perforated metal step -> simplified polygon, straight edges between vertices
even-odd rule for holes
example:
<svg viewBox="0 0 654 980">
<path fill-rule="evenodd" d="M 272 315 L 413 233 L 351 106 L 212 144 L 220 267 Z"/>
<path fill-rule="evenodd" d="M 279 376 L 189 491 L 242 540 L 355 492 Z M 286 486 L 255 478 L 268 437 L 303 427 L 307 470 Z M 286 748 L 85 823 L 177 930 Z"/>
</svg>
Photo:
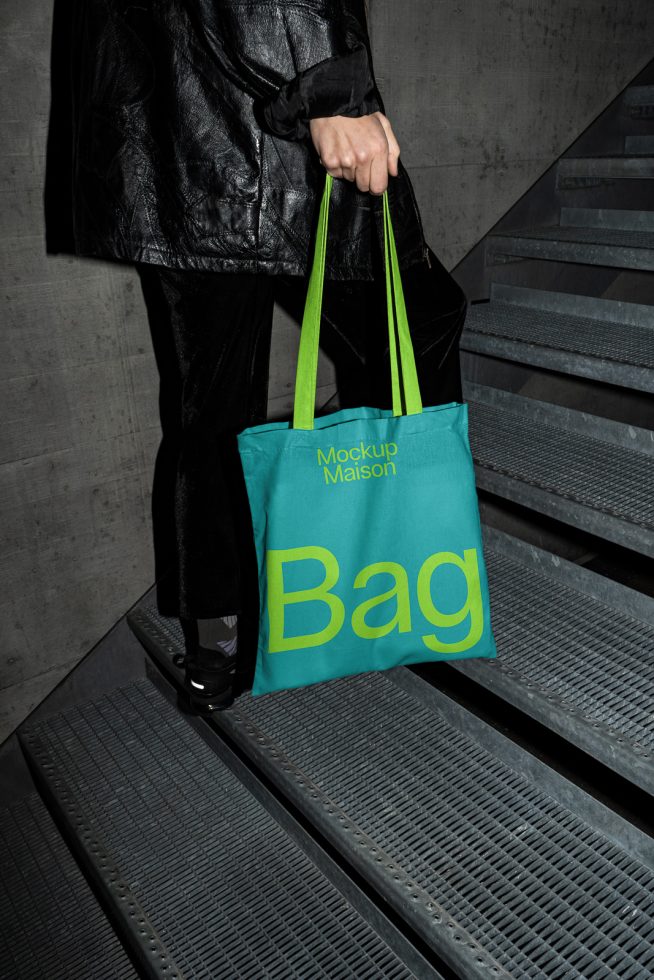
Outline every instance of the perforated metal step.
<svg viewBox="0 0 654 980">
<path fill-rule="evenodd" d="M 469 307 L 461 342 L 464 349 L 646 391 L 654 391 L 654 307 L 544 291 L 492 283 L 490 303 L 477 303 Z"/>
<path fill-rule="evenodd" d="M 654 439 L 649 431 L 468 382 L 464 386 L 464 394 L 470 403 L 470 441 L 480 487 L 647 555 L 654 556 Z"/>
<path fill-rule="evenodd" d="M 624 146 L 625 154 L 644 155 L 650 155 L 654 156 L 654 135 L 644 134 L 630 134 L 625 137 Z"/>
<path fill-rule="evenodd" d="M 627 87 L 624 93 L 623 100 L 624 111 L 632 118 L 645 120 L 654 119 L 654 86 L 634 86 Z"/>
<path fill-rule="evenodd" d="M 412 959 L 423 966 L 417 973 L 408 968 L 395 950 L 394 928 L 380 911 L 375 914 L 383 938 L 252 793 L 154 685 L 145 678 L 80 707 L 72 708 L 24 730 L 20 740 L 53 804 L 77 834 L 82 857 L 122 919 L 149 975 L 188 980 L 252 980 L 256 978 L 392 978 L 400 980 L 422 975 L 436 980 L 440 975 L 416 953 Z"/>
<path fill-rule="evenodd" d="M 138 975 L 39 796 L 35 793 L 0 812 L 0 977 L 7 980 L 134 980 Z"/>
<path fill-rule="evenodd" d="M 561 978 L 644 978 L 654 969 L 654 841 L 630 825 L 404 667 L 261 696 L 242 695 L 228 711 L 217 713 L 215 721 L 325 834 L 462 977 Z M 153 606 L 138 609 L 140 628 L 166 659 L 182 640 L 177 622 L 161 617 Z"/>
<path fill-rule="evenodd" d="M 483 534 L 492 602 L 493 627 L 500 653 L 497 659 L 486 663 L 478 659 L 453 662 L 453 667 L 525 712 L 654 796 L 654 600 L 550 553 L 488 527 Z"/>
<path fill-rule="evenodd" d="M 612 157 L 580 157 L 576 158 L 568 157 L 560 159 L 557 168 L 557 177 L 565 180 L 569 178 L 643 179 L 648 179 L 654 177 L 654 159 L 641 156 L 628 157 L 630 156 Z"/>
<path fill-rule="evenodd" d="M 562 208 L 560 224 L 556 225 L 495 232 L 487 238 L 487 257 L 489 262 L 502 261 L 502 258 L 520 257 L 642 270 L 654 270 L 654 212 Z"/>
</svg>

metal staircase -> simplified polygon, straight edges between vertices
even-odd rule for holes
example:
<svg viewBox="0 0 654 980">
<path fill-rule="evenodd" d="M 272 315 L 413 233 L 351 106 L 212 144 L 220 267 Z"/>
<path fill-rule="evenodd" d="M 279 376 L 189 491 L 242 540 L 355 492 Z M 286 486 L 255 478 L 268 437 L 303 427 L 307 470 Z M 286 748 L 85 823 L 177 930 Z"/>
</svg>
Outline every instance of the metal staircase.
<svg viewBox="0 0 654 980">
<path fill-rule="evenodd" d="M 460 346 L 468 353 L 466 395 L 471 403 L 471 442 L 480 490 L 497 504 L 488 545 L 493 604 L 502 655 L 494 662 L 459 662 L 451 667 L 560 736 L 632 783 L 654 794 L 654 573 L 641 564 L 640 591 L 620 585 L 620 571 L 634 563 L 632 553 L 654 558 L 654 403 L 650 396 L 654 388 L 654 171 L 653 132 L 631 132 L 629 128 L 654 125 L 654 85 L 629 87 L 600 121 L 596 138 L 590 130 L 544 177 L 539 188 L 504 218 L 485 240 L 485 274 L 476 287 L 490 299 L 472 304 Z M 530 544 L 497 530 L 511 522 L 507 502 L 519 505 Z M 562 538 L 578 559 L 569 562 L 555 547 Z M 612 151 L 590 156 L 594 138 Z M 602 576 L 584 566 L 590 559 L 601 565 Z M 567 395 L 567 405 L 555 404 L 560 391 Z M 537 220 L 519 228 L 528 212 Z M 552 217 L 545 225 L 537 219 L 543 213 Z M 533 389 L 549 397 L 528 397 Z M 617 407 L 622 419 L 609 417 Z M 566 290 L 552 290 L 559 281 Z"/>
<path fill-rule="evenodd" d="M 471 440 L 480 494 L 498 659 L 431 664 L 363 675 L 255 698 L 247 693 L 209 722 L 185 715 L 175 699 L 182 677 L 172 658 L 184 648 L 179 622 L 159 614 L 152 590 L 27 722 L 12 764 L 22 797 L 0 812 L 0 979 L 40 977 L 331 980 L 526 978 L 566 980 L 640 980 L 654 976 L 654 499 L 654 85 L 632 86 L 508 215 L 457 272 L 473 298 L 462 340 Z"/>
</svg>

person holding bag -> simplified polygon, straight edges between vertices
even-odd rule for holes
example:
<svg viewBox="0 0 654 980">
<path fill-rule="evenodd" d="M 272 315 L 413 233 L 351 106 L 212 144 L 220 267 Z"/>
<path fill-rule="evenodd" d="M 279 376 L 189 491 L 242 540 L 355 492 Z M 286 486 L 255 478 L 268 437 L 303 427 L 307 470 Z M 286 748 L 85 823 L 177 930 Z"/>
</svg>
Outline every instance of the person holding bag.
<svg viewBox="0 0 654 980">
<path fill-rule="evenodd" d="M 94 0 L 55 0 L 52 53 L 52 98 L 45 193 L 47 250 L 133 263 L 140 277 L 161 378 L 162 441 L 155 469 L 153 508 L 158 611 L 180 618 L 186 639 L 185 684 L 191 709 L 202 713 L 227 706 L 253 683 L 259 625 L 258 573 L 250 514 L 236 438 L 244 428 L 265 422 L 273 304 L 279 288 L 298 294 L 306 285 L 325 174 L 335 178 L 330 232 L 338 243 L 327 259 L 325 275 L 335 285 L 325 306 L 325 326 L 352 369 L 352 392 L 341 391 L 341 404 L 385 402 L 390 395 L 379 370 L 371 371 L 366 352 L 383 357 L 384 349 L 371 341 L 378 319 L 384 191 L 390 199 L 419 374 L 434 392 L 429 402 L 459 398 L 458 343 L 466 308 L 466 299 L 426 243 L 412 185 L 399 157 L 399 147 L 374 78 L 363 0 L 309 0 L 243 4 L 222 0 L 187 0 L 171 5 L 99 3 Z"/>
</svg>

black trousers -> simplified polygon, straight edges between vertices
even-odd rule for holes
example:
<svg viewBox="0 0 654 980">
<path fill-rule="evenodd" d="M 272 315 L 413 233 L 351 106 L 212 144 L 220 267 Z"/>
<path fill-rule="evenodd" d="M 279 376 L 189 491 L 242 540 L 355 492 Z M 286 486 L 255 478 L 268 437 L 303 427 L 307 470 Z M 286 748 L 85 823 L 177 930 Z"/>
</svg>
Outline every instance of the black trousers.
<svg viewBox="0 0 654 980">
<path fill-rule="evenodd" d="M 175 269 L 137 262 L 160 379 L 159 405 L 163 435 L 155 465 L 152 501 L 157 602 L 161 615 L 183 619 L 208 618 L 240 613 L 235 694 L 251 687 L 255 664 L 259 601 L 256 558 L 249 510 L 235 434 L 266 419 L 270 346 L 275 299 L 300 322 L 306 293 L 304 278 Z M 336 365 L 339 407 L 391 406 L 385 288 L 381 264 L 375 281 L 325 282 L 321 345 Z M 414 266 L 403 272 L 403 285 L 424 405 L 462 400 L 458 343 L 466 312 L 466 297 L 432 252 L 430 262 Z"/>
</svg>

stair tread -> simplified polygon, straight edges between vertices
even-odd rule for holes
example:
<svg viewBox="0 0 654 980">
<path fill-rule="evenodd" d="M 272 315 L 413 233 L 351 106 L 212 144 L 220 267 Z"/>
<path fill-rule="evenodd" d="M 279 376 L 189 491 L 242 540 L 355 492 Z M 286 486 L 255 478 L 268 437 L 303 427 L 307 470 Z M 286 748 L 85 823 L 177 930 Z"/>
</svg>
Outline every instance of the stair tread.
<svg viewBox="0 0 654 980">
<path fill-rule="evenodd" d="M 644 249 L 654 249 L 654 232 L 627 229 L 575 226 L 548 225 L 530 227 L 509 231 L 498 231 L 491 234 L 490 239 L 504 238 L 600 245 Z"/>
<path fill-rule="evenodd" d="M 471 408 L 471 445 L 475 462 L 481 466 L 499 470 L 516 478 L 529 481 L 553 493 L 572 498 L 588 506 L 650 530 L 654 530 L 654 498 L 651 491 L 654 480 L 654 460 L 642 453 L 567 430 L 554 422 L 537 421 L 501 407 L 472 403 Z"/>
<path fill-rule="evenodd" d="M 396 875 L 407 874 L 437 910 L 445 909 L 457 928 L 465 930 L 500 966 L 506 976 L 590 975 L 616 961 L 635 977 L 643 966 L 629 959 L 654 956 L 654 931 L 646 910 L 654 883 L 652 862 L 614 831 L 627 825 L 611 813 L 612 839 L 600 828 L 594 803 L 579 789 L 548 768 L 405 668 L 365 674 L 253 698 L 248 692 L 216 721 L 310 816 L 324 796 L 333 812 L 322 817 L 323 833 L 337 835 L 341 821 L 355 828 L 338 839 L 345 854 L 357 852 L 356 828 L 377 848 L 379 890 L 392 903 Z M 151 598 L 137 610 L 152 639 L 159 632 L 162 652 L 183 642 L 177 621 L 160 616 Z M 620 916 L 618 896 L 629 894 L 633 917 Z M 584 961 L 586 971 L 575 973 L 575 964 Z M 417 924 L 419 905 L 409 910 Z M 473 959 L 468 976 L 476 976 Z M 645 852 L 651 846 L 643 834 Z M 366 858 L 374 870 L 375 858 Z"/>
<path fill-rule="evenodd" d="M 643 157 L 639 155 L 637 156 L 631 156 L 627 154 L 618 154 L 616 153 L 602 154 L 595 154 L 561 157 L 559 162 L 563 164 L 580 161 L 583 162 L 591 161 L 610 162 L 617 162 L 615 163 L 642 161 Z M 654 155 L 645 159 L 649 162 L 654 163 Z"/>
<path fill-rule="evenodd" d="M 388 945 L 175 708 L 148 679 L 141 679 L 91 702 L 65 710 L 24 730 L 20 739 L 66 820 L 89 828 L 84 841 L 88 861 L 104 859 L 106 888 L 121 875 L 130 898 L 142 909 L 162 947 L 168 969 L 166 976 L 219 978 L 277 976 L 286 978 L 368 976 L 414 977 Z"/>
<path fill-rule="evenodd" d="M 628 104 L 637 104 L 650 103 L 654 104 L 654 85 L 629 85 L 624 92 L 624 102 Z"/>
<path fill-rule="evenodd" d="M 486 334 L 505 338 L 525 344 L 536 345 L 630 365 L 654 369 L 654 324 L 650 327 L 634 324 L 627 324 L 552 310 L 543 310 L 514 303 L 493 300 L 489 303 L 472 304 L 468 309 L 464 332 Z"/>
<path fill-rule="evenodd" d="M 654 793 L 654 731 L 651 720 L 654 715 L 654 600 L 504 533 L 486 528 L 484 552 L 489 576 L 493 628 L 500 652 L 496 661 L 464 660 L 453 662 L 453 667 L 491 690 L 650 793 Z"/>
<path fill-rule="evenodd" d="M 105 980 L 134 980 L 138 975 L 115 933 L 38 794 L 34 793 L 9 807 L 0 809 L 0 859 L 2 866 L 0 884 L 0 976 L 13 980 L 40 980 L 59 977 L 69 980 Z"/>
<path fill-rule="evenodd" d="M 625 136 L 624 145 L 625 154 L 635 154 L 645 156 L 654 155 L 654 135 L 646 134 L 630 134 Z"/>
<path fill-rule="evenodd" d="M 590 869 L 595 855 L 611 845 L 584 822 L 548 797 L 533 780 L 520 775 L 443 717 L 396 689 L 388 677 L 377 675 L 333 684 L 330 689 L 287 692 L 276 699 L 250 699 L 242 713 L 260 729 L 303 771 L 352 817 L 357 826 L 411 873 L 418 884 L 446 906 L 455 921 L 478 941 L 511 976 L 525 976 L 540 966 L 544 975 L 566 970 L 582 953 L 592 962 L 592 950 L 602 946 L 605 937 L 594 932 L 590 913 L 581 943 L 565 927 L 568 911 L 565 903 L 551 901 L 556 891 L 576 890 L 575 913 L 583 916 L 582 896 L 607 879 L 621 892 L 614 874 L 627 853 L 613 851 L 612 867 Z M 594 912 L 610 909 L 611 897 L 594 894 Z M 309 718 L 313 729 L 321 732 L 320 746 L 305 737 Z M 614 956 L 622 944 L 613 931 Z M 654 886 L 651 869 L 641 869 Z M 537 933 L 525 923 L 539 921 Z M 365 783 L 357 782 L 357 773 L 365 773 Z M 597 968 L 604 954 L 594 956 Z"/>
<path fill-rule="evenodd" d="M 633 427 L 553 406 L 546 403 L 466 382 L 463 389 L 470 403 L 470 442 L 479 485 L 575 525 L 648 554 L 654 554 L 654 460 L 652 435 Z M 587 422 L 587 431 L 576 431 L 575 424 L 583 428 Z M 623 444 L 608 436 L 618 434 Z"/>
<path fill-rule="evenodd" d="M 559 174 L 563 176 L 591 176 L 595 174 L 603 176 L 622 176 L 647 179 L 654 176 L 654 156 L 650 155 L 640 154 L 631 156 L 627 155 L 602 155 L 574 157 L 564 157 L 559 160 L 558 169 Z"/>
</svg>

